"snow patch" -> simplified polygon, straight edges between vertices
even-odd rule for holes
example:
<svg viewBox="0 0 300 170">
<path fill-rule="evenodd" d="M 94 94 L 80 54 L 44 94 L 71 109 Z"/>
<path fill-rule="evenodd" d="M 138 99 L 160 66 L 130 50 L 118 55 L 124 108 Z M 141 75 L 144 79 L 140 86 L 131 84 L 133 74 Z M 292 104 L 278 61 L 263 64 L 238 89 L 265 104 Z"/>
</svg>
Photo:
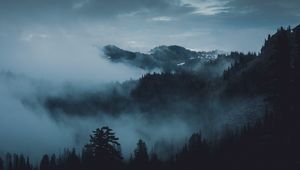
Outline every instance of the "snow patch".
<svg viewBox="0 0 300 170">
<path fill-rule="evenodd" d="M 177 66 L 182 66 L 186 63 L 184 62 L 177 64 Z"/>
</svg>

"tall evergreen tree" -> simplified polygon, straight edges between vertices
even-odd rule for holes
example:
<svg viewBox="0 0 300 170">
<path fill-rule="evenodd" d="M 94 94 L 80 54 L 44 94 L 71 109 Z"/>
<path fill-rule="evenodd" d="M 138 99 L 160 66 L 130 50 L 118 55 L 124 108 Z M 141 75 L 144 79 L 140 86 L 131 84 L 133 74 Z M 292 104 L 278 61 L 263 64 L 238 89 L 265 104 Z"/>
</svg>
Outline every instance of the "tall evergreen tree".
<svg viewBox="0 0 300 170">
<path fill-rule="evenodd" d="M 4 163 L 1 157 L 0 159 L 0 170 L 4 170 Z"/>
<path fill-rule="evenodd" d="M 132 161 L 132 165 L 134 169 L 145 169 L 149 168 L 149 159 L 146 143 L 142 140 L 140 139 L 137 144 L 137 146 L 135 150 L 134 151 L 134 157 Z"/>
<path fill-rule="evenodd" d="M 10 153 L 7 153 L 6 156 L 6 169 L 9 170 L 13 170 L 13 168 L 12 157 Z"/>
<path fill-rule="evenodd" d="M 121 162 L 123 158 L 121 154 L 121 148 L 119 142 L 118 143 L 119 138 L 115 137 L 115 132 L 114 134 L 113 130 L 108 127 L 102 127 L 101 129 L 97 128 L 90 137 L 90 143 L 85 146 L 87 150 L 91 151 L 94 161 L 96 168 L 109 169 L 116 169 L 120 168 L 121 164 Z"/>
<path fill-rule="evenodd" d="M 50 159 L 50 170 L 55 170 L 56 166 L 56 155 L 54 154 L 53 153 Z"/>
<path fill-rule="evenodd" d="M 30 162 L 29 157 L 27 157 L 26 160 L 26 169 L 28 170 L 32 170 L 32 166 Z"/>
<path fill-rule="evenodd" d="M 137 146 L 135 150 L 134 151 L 134 159 L 136 162 L 147 163 L 148 163 L 149 159 L 146 143 L 142 140 L 140 139 L 137 144 Z"/>
<path fill-rule="evenodd" d="M 46 153 L 46 155 L 44 155 L 40 163 L 40 170 L 50 170 L 50 164 L 49 157 Z"/>
</svg>

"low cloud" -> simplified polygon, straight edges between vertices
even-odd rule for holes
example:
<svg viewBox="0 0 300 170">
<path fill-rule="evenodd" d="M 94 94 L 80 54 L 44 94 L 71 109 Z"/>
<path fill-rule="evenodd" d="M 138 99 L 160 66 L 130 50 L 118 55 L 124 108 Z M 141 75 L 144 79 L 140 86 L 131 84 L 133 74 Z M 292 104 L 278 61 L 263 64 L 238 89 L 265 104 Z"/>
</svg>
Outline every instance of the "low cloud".
<svg viewBox="0 0 300 170">
<path fill-rule="evenodd" d="M 158 16 L 160 17 L 155 17 L 150 20 L 152 21 L 172 21 L 173 19 L 173 18 L 166 16 Z"/>
</svg>

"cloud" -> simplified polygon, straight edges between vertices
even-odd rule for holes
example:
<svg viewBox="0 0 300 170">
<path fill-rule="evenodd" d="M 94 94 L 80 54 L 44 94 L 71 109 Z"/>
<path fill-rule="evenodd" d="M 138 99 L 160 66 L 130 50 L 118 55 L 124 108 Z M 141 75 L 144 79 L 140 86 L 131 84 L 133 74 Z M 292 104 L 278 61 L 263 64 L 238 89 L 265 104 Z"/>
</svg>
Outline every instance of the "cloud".
<svg viewBox="0 0 300 170">
<path fill-rule="evenodd" d="M 233 21 L 237 24 L 239 24 L 243 26 L 248 25 L 259 27 L 267 27 L 265 26 L 272 27 L 282 25 L 290 25 L 299 22 L 299 17 L 297 16 L 300 5 L 300 1 L 296 0 L 285 1 L 277 0 L 266 0 L 262 1 L 258 0 L 230 0 L 226 5 L 227 9 L 227 13 L 222 15 L 223 16 L 219 18 L 225 21 L 230 21 L 229 24 L 234 24 Z"/>
<path fill-rule="evenodd" d="M 109 1 L 105 0 L 25 0 L 21 1 L 13 0 L 0 0 L 0 17 L 1 21 L 0 26 L 0 38 L 7 34 L 16 33 L 22 33 L 24 29 L 29 29 L 35 27 L 48 27 L 52 29 L 64 30 L 66 36 L 83 35 L 90 39 L 96 39 L 100 45 L 113 44 L 134 50 L 145 51 L 150 50 L 153 46 L 162 45 L 169 45 L 173 44 L 185 46 L 189 48 L 205 49 L 214 50 L 211 48 L 221 48 L 228 51 L 233 50 L 250 51 L 260 51 L 256 44 L 261 44 L 266 35 L 264 37 L 259 36 L 268 28 L 269 33 L 281 26 L 296 25 L 299 20 L 299 1 L 293 0 L 287 2 L 278 0 L 273 1 L 269 0 L 262 1 L 258 0 L 227 0 L 223 1 L 219 0 L 113 0 Z M 239 37 L 239 42 L 249 38 L 254 44 L 247 44 L 240 48 L 242 44 L 236 44 L 229 39 L 223 39 L 215 36 L 221 31 L 231 34 L 255 28 L 260 35 L 256 37 L 245 35 Z M 49 35 L 41 31 L 23 34 L 22 40 L 42 39 L 41 34 Z M 182 38 L 170 38 L 170 35 L 181 35 L 186 32 L 196 34 L 195 38 L 191 37 Z M 232 48 L 225 49 L 221 46 L 211 45 L 211 41 L 216 39 L 217 43 L 224 42 L 227 44 L 232 44 Z M 205 30 L 210 30 L 211 34 L 206 34 L 200 37 L 199 32 L 208 32 Z"/>
<path fill-rule="evenodd" d="M 0 137 L 1 135 L 0 152 L 1 155 L 7 152 L 20 153 L 28 155 L 33 159 L 38 160 L 43 153 L 50 152 L 57 152 L 66 147 L 76 146 L 73 137 L 74 133 L 72 129 L 63 125 L 59 125 L 49 119 L 46 113 L 39 109 L 35 112 L 28 110 L 21 101 L 20 98 L 25 97 L 32 96 L 36 90 L 37 86 L 28 78 L 8 72 L 0 72 L 0 90 L 1 94 L 0 99 Z"/>
<path fill-rule="evenodd" d="M 78 9 L 82 8 L 89 3 L 90 3 L 90 0 L 83 0 L 75 2 L 72 4 L 72 6 L 74 9 Z"/>
<path fill-rule="evenodd" d="M 43 38 L 41 39 L 45 38 L 48 38 L 49 36 L 49 35 L 41 33 L 42 34 L 36 33 L 28 33 L 30 34 L 25 34 L 21 36 L 23 37 L 19 38 L 24 41 L 30 41 L 35 38 Z"/>
<path fill-rule="evenodd" d="M 196 0 L 182 0 L 182 4 L 190 6 L 196 9 L 192 12 L 195 14 L 204 15 L 213 15 L 225 12 L 227 12 L 227 11 L 229 7 L 226 6 L 229 1 L 209 0 L 200 0 L 202 1 Z"/>
<path fill-rule="evenodd" d="M 163 16 L 174 17 L 178 17 L 196 15 L 203 17 L 207 16 L 207 20 L 213 19 L 214 20 L 226 22 L 232 20 L 238 20 L 237 23 L 244 19 L 244 24 L 254 24 L 255 21 L 262 25 L 264 21 L 270 21 L 265 23 L 266 25 L 275 24 L 280 24 L 290 22 L 295 22 L 299 20 L 299 14 L 298 10 L 300 3 L 298 0 L 283 1 L 279 0 L 266 0 L 262 1 L 258 0 L 227 0 L 223 1 L 219 0 L 109 0 L 66 0 L 62 1 L 58 0 L 25 0 L 21 1 L 13 0 L 1 0 L 0 12 L 2 20 L 10 22 L 14 19 L 20 20 L 37 20 L 40 22 L 45 22 L 44 19 L 47 18 L 47 22 L 60 20 L 61 22 L 65 21 L 63 17 L 68 17 L 69 21 L 84 19 L 96 19 L 107 20 L 122 15 L 130 15 L 138 18 L 142 16 L 150 18 L 158 18 Z M 190 20 L 194 20 L 195 18 L 191 17 Z M 213 18 L 208 16 L 214 16 Z"/>
<path fill-rule="evenodd" d="M 101 57 L 98 48 L 98 40 L 93 38 L 93 35 L 88 35 L 82 31 L 78 34 L 77 29 L 73 30 L 69 29 L 69 30 L 53 27 L 36 26 L 38 27 L 27 26 L 23 28 L 21 32 L 13 32 L 7 35 L 9 37 L 0 38 L 0 43 L 5 50 L 1 50 L 0 53 L 1 57 L 0 70 L 6 70 L 26 75 L 38 79 L 42 79 L 54 82 L 89 82 L 89 84 L 98 83 L 103 83 L 113 81 L 124 81 L 131 78 L 139 77 L 144 71 L 132 68 L 130 68 L 123 64 L 113 65 Z"/>
<path fill-rule="evenodd" d="M 150 20 L 152 21 L 170 21 L 175 20 L 171 17 L 165 16 L 158 16 L 160 17 L 155 17 Z"/>
<path fill-rule="evenodd" d="M 1 0 L 1 7 L 0 5 L 1 14 L 6 14 L 6 16 L 12 16 L 19 17 L 28 19 L 32 16 L 37 17 L 36 14 L 40 14 L 42 17 L 61 16 L 72 16 L 76 18 L 84 17 L 93 18 L 107 18 L 114 17 L 120 14 L 124 14 L 139 11 L 142 9 L 159 12 L 180 9 L 181 7 L 178 2 L 178 0 L 114 0 L 109 0 L 111 1 L 103 0 L 66 0 L 62 1 L 58 0 L 25 0 L 21 1 L 15 0 Z"/>
</svg>

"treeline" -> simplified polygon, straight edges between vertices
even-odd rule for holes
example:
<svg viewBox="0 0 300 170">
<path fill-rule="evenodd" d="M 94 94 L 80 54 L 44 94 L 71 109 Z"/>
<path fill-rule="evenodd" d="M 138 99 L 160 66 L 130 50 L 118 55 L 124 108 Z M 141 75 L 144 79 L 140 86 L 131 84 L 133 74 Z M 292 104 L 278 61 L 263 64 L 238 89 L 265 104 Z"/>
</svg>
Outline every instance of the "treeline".
<svg viewBox="0 0 300 170">
<path fill-rule="evenodd" d="M 29 159 L 29 157 L 25 157 L 24 155 L 13 154 L 7 153 L 4 162 L 0 157 L 0 170 L 5 170 L 3 169 L 12 170 L 32 170 L 33 168 L 33 167 Z"/>
<path fill-rule="evenodd" d="M 122 156 L 121 151 L 121 147 L 118 140 L 111 128 L 103 127 L 94 131 L 90 138 L 90 142 L 86 145 L 81 154 L 78 154 L 75 149 L 71 150 L 66 149 L 61 155 L 44 155 L 38 166 L 33 166 L 28 157 L 21 155 L 13 154 L 15 155 L 7 154 L 4 161 L 0 160 L 0 170 L 97 170 L 101 169 L 112 170 L 192 170 L 200 169 L 209 170 L 229 169 L 234 170 L 254 170 L 252 169 L 261 170 L 286 169 L 291 170 L 300 168 L 299 125 L 291 124 L 287 124 L 295 121 L 284 122 L 280 117 L 278 113 L 267 111 L 264 119 L 259 121 L 253 125 L 248 124 L 238 129 L 228 129 L 224 130 L 224 134 L 220 139 L 213 141 L 208 141 L 202 137 L 201 132 L 195 133 L 190 137 L 188 141 L 177 154 L 173 155 L 168 160 L 160 160 L 158 155 L 154 153 L 149 154 L 149 152 L 145 142 L 141 140 L 137 141 L 137 146 L 129 160 L 125 160 Z"/>
<path fill-rule="evenodd" d="M 151 115 L 174 112 L 173 106 L 176 101 L 184 103 L 185 102 L 190 103 L 190 105 L 196 106 L 200 103 L 204 103 L 211 94 L 217 91 L 222 91 L 223 85 L 225 85 L 226 81 L 233 82 L 234 78 L 233 74 L 240 71 L 252 61 L 259 57 L 254 53 L 245 54 L 236 52 L 233 52 L 227 55 L 220 55 L 215 59 L 201 64 L 191 60 L 187 60 L 193 64 L 198 65 L 196 70 L 191 66 L 189 70 L 185 69 L 174 72 L 148 73 L 137 80 L 131 80 L 121 84 L 117 83 L 112 84 L 107 88 L 105 90 L 82 94 L 79 92 L 73 92 L 69 94 L 57 96 L 45 96 L 41 102 L 42 106 L 53 116 L 55 117 L 60 114 L 65 114 L 69 116 L 78 116 L 94 115 L 100 112 L 106 113 L 112 115 L 118 115 L 127 112 L 132 112 L 139 111 Z M 185 110 L 185 112 L 199 112 L 198 107 L 193 107 L 192 111 Z M 190 63 L 186 62 L 187 68 Z M 222 74 L 225 79 L 223 81 Z M 217 86 L 215 82 L 219 83 Z"/>
<path fill-rule="evenodd" d="M 13 154 L 7 153 L 4 160 L 0 158 L 0 170 L 96 170 L 103 169 L 108 170 L 151 169 L 156 169 L 162 165 L 156 154 L 149 155 L 147 147 L 145 142 L 141 140 L 138 141 L 137 146 L 132 156 L 129 160 L 124 160 L 121 151 L 121 147 L 116 136 L 112 129 L 108 127 L 103 127 L 95 130 L 90 137 L 90 142 L 86 145 L 81 154 L 78 154 L 75 149 L 69 150 L 70 149 L 65 149 L 62 154 L 57 155 L 55 154 L 50 155 L 46 154 L 44 155 L 38 165 L 33 165 L 27 156 L 25 159 L 24 155 Z"/>
</svg>

